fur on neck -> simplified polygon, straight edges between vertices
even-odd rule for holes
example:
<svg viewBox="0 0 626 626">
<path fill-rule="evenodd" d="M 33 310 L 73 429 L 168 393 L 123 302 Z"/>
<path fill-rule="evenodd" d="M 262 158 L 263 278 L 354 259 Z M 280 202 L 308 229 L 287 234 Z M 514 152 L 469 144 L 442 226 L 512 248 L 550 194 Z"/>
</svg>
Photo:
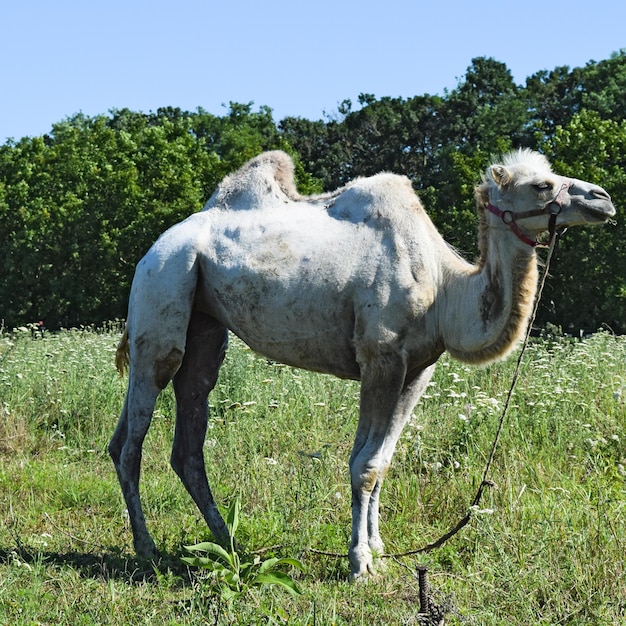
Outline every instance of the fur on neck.
<svg viewBox="0 0 626 626">
<path fill-rule="evenodd" d="M 467 289 L 463 290 L 465 302 L 470 302 L 465 307 L 471 317 L 466 333 L 453 345 L 445 344 L 448 351 L 455 359 L 472 364 L 484 364 L 504 358 L 512 351 L 525 334 L 536 294 L 538 276 L 536 254 L 532 248 L 520 245 L 508 230 L 490 227 L 486 210 L 488 200 L 488 183 L 484 183 L 475 191 L 479 216 L 479 242 L 480 257 L 472 273 L 463 277 L 470 282 Z"/>
</svg>

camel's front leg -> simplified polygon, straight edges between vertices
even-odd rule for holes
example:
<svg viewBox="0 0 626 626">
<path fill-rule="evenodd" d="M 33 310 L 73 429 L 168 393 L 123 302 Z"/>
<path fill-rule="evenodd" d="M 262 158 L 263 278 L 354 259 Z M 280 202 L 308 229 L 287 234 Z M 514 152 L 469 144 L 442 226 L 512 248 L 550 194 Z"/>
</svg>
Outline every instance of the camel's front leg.
<svg viewBox="0 0 626 626">
<path fill-rule="evenodd" d="M 370 497 L 368 511 L 368 539 L 371 550 L 378 554 L 384 554 L 384 544 L 380 536 L 379 527 L 379 498 L 386 471 L 390 464 L 398 440 L 404 427 L 410 418 L 413 410 L 419 399 L 425 390 L 435 370 L 434 364 L 425 369 L 410 382 L 405 387 L 402 391 L 381 452 L 382 464 L 385 471 L 381 472 Z"/>
<path fill-rule="evenodd" d="M 381 552 L 383 547 L 378 530 L 378 500 L 380 489 L 389 465 L 390 458 L 406 418 L 399 409 L 406 372 L 404 362 L 395 355 L 386 355 L 361 365 L 361 394 L 359 423 L 350 461 L 352 496 L 352 536 L 349 554 L 352 581 L 374 573 L 372 548 Z"/>
</svg>

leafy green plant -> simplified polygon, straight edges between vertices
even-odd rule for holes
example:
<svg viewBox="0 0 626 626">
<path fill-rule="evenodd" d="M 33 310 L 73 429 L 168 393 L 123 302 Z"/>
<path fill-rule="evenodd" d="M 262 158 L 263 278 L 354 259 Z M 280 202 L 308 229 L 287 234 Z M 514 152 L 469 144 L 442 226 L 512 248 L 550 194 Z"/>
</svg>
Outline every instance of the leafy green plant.
<svg viewBox="0 0 626 626">
<path fill-rule="evenodd" d="M 239 523 L 240 503 L 237 497 L 229 507 L 226 523 L 231 537 L 229 550 L 213 542 L 204 542 L 191 546 L 185 546 L 186 550 L 197 556 L 181 558 L 185 564 L 203 569 L 210 573 L 211 586 L 215 586 L 222 601 L 228 603 L 247 594 L 251 588 L 266 585 L 276 585 L 294 595 L 301 595 L 301 591 L 292 576 L 280 569 L 286 566 L 304 570 L 303 564 L 297 559 L 272 557 L 264 560 L 258 555 L 251 555 L 250 560 L 236 550 L 234 537 Z"/>
</svg>

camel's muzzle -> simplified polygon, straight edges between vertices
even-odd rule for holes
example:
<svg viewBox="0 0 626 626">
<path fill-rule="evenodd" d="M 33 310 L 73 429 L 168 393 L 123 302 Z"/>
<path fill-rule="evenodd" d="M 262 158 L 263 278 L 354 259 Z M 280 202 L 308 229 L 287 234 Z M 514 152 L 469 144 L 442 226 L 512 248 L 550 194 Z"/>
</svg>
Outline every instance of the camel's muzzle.
<svg viewBox="0 0 626 626">
<path fill-rule="evenodd" d="M 616 210 L 613 204 L 609 193 L 601 187 L 593 187 L 590 192 L 590 198 L 582 202 L 582 209 L 589 222 L 594 223 L 604 223 L 616 214 Z"/>
<path fill-rule="evenodd" d="M 586 203 L 583 207 L 583 212 L 586 218 L 589 223 L 605 223 L 616 214 L 616 210 L 610 199 L 606 200 Z"/>
</svg>

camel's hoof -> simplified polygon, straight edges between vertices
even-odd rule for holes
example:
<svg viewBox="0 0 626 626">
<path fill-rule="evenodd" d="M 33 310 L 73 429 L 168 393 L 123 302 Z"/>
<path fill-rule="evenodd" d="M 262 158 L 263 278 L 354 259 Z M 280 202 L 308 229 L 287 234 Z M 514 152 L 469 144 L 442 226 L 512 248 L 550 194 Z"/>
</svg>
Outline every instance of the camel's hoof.
<svg viewBox="0 0 626 626">
<path fill-rule="evenodd" d="M 135 551 L 138 558 L 144 560 L 152 561 L 156 561 L 160 559 L 161 555 L 156 546 L 150 537 L 149 541 L 135 542 Z"/>
<path fill-rule="evenodd" d="M 379 576 L 379 572 L 370 567 L 368 567 L 365 571 L 357 572 L 352 572 L 349 577 L 349 582 L 353 584 L 358 584 L 360 585 L 375 581 Z"/>
<path fill-rule="evenodd" d="M 388 566 L 384 558 L 379 557 L 375 557 L 375 574 L 378 575 L 382 575 L 386 573 L 388 569 Z"/>
<path fill-rule="evenodd" d="M 349 577 L 349 582 L 356 584 L 364 584 L 374 580 L 378 577 L 378 569 L 374 567 L 373 561 L 369 561 L 358 568 L 353 568 L 353 569 Z"/>
<path fill-rule="evenodd" d="M 371 577 L 367 572 L 365 573 L 351 573 L 349 577 L 349 583 L 354 584 L 362 585 L 366 584 L 370 581 Z"/>
</svg>

